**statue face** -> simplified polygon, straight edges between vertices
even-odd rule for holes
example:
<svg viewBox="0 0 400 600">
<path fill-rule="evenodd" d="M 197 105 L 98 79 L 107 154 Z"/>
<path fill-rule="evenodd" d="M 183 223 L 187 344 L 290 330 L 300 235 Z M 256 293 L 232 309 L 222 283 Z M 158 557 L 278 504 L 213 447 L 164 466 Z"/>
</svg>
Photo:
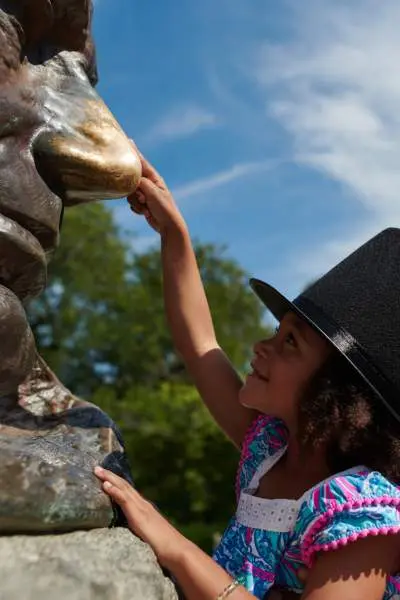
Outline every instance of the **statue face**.
<svg viewBox="0 0 400 600">
<path fill-rule="evenodd" d="M 45 287 L 47 256 L 57 245 L 63 207 L 99 199 L 122 197 L 134 191 L 141 175 L 140 161 L 132 143 L 128 140 L 93 88 L 97 78 L 94 48 L 90 35 L 91 0 L 0 0 L 0 430 L 0 492 L 11 479 L 14 485 L 0 503 L 0 532 L 62 531 L 108 526 L 112 517 L 109 499 L 102 494 L 92 472 L 94 462 L 103 463 L 131 481 L 121 440 L 112 421 L 98 408 L 82 401 L 66 390 L 36 352 L 35 343 L 22 302 L 39 293 Z"/>
<path fill-rule="evenodd" d="M 46 254 L 57 246 L 62 207 L 99 199 L 123 197 L 134 191 L 141 175 L 140 162 L 134 148 L 94 89 L 97 79 L 94 47 L 90 33 L 92 0 L 0 0 L 0 282 L 23 300 L 40 293 L 46 282 Z"/>
</svg>

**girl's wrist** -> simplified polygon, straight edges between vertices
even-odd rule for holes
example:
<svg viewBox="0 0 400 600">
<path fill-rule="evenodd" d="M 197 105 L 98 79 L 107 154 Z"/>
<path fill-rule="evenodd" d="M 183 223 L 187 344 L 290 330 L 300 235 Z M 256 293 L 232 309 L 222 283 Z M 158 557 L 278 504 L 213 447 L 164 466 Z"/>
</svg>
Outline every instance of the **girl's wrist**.
<svg viewBox="0 0 400 600">
<path fill-rule="evenodd" d="M 192 551 L 194 546 L 192 542 L 183 536 L 180 532 L 176 531 L 176 535 L 171 540 L 167 552 L 163 552 L 157 557 L 162 566 L 174 573 L 182 566 L 185 557 Z"/>
<path fill-rule="evenodd" d="M 188 229 L 185 221 L 181 215 L 176 218 L 163 225 L 160 231 L 161 238 L 165 241 L 170 238 L 179 238 L 188 235 Z"/>
</svg>

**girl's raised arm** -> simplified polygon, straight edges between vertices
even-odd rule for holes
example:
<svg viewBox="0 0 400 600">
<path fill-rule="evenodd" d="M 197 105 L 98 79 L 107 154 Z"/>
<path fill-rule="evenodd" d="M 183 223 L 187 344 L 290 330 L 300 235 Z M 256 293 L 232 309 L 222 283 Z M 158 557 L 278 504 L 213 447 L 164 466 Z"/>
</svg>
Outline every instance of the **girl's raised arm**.
<svg viewBox="0 0 400 600">
<path fill-rule="evenodd" d="M 212 318 L 187 227 L 164 181 L 149 163 L 141 156 L 142 161 L 143 177 L 135 194 L 129 200 L 135 213 L 144 215 L 148 222 L 161 236 L 164 299 L 167 318 L 175 346 L 182 358 L 204 402 L 221 428 L 236 445 L 240 447 L 247 429 L 256 415 L 255 412 L 240 405 L 238 401 L 238 394 L 242 383 L 237 373 L 218 344 L 215 334 Z"/>
</svg>

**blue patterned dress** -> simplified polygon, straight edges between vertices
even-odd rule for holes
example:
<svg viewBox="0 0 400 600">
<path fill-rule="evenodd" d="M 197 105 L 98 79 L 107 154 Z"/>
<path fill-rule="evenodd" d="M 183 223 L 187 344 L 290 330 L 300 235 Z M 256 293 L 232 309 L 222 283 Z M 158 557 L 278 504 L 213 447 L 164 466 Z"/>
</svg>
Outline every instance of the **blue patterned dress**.
<svg viewBox="0 0 400 600">
<path fill-rule="evenodd" d="M 253 423 L 244 442 L 237 477 L 237 510 L 214 553 L 215 560 L 234 577 L 240 578 L 246 588 L 258 598 L 262 598 L 274 584 L 301 593 L 304 587 L 296 574 L 301 566 L 311 567 L 318 552 L 333 550 L 357 539 L 377 534 L 386 535 L 400 532 L 400 490 L 380 474 L 359 466 L 334 476 L 312 488 L 298 500 L 270 500 L 254 496 L 262 477 L 282 457 L 286 450 L 287 432 L 282 422 L 268 416 L 260 416 Z M 388 579 L 384 600 L 400 600 L 400 573 Z"/>
</svg>

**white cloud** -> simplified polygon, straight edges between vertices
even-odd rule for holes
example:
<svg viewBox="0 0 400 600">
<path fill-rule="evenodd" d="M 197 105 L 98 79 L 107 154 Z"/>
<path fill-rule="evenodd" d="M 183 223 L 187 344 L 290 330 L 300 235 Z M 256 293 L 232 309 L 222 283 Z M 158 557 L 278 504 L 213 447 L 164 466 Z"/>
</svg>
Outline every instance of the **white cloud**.
<svg viewBox="0 0 400 600">
<path fill-rule="evenodd" d="M 233 166 L 228 169 L 215 173 L 207 177 L 198 179 L 178 187 L 173 190 L 174 197 L 178 200 L 183 200 L 191 197 L 214 189 L 232 182 L 232 181 L 243 178 L 251 174 L 272 169 L 277 165 L 276 161 L 266 160 L 268 161 L 257 161 L 245 163 L 240 163 Z"/>
<path fill-rule="evenodd" d="M 170 112 L 163 116 L 150 130 L 144 138 L 145 142 L 157 142 L 176 139 L 186 137 L 193 135 L 201 130 L 212 128 L 218 126 L 218 121 L 216 116 L 212 113 L 196 105 L 174 107 Z"/>
<path fill-rule="evenodd" d="M 295 160 L 318 170 L 345 185 L 359 203 L 365 218 L 355 225 L 353 233 L 340 240 L 327 240 L 324 251 L 319 255 L 318 263 L 311 261 L 314 270 L 323 270 L 334 263 L 362 240 L 386 226 L 393 225 L 400 226 L 400 71 L 397 58 L 400 54 L 400 38 L 398 33 L 400 20 L 400 3 L 396 0 L 361 0 L 352 2 L 341 0 L 309 0 L 305 11 L 302 3 L 292 3 L 294 38 L 290 43 L 279 46 L 265 45 L 258 54 L 257 80 L 268 95 L 268 110 L 284 127 L 292 137 Z M 309 262 L 305 256 L 304 267 Z"/>
</svg>

